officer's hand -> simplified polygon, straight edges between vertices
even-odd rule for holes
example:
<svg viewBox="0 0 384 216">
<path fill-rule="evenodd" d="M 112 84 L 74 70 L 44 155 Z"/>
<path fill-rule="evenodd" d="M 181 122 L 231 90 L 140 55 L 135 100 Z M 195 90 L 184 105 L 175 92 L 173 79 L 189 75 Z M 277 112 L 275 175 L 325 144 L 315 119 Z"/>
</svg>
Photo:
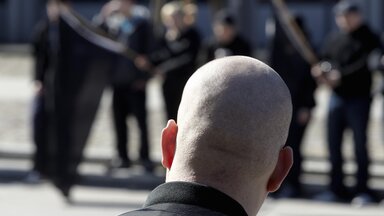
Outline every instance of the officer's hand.
<svg viewBox="0 0 384 216">
<path fill-rule="evenodd" d="M 146 80 L 138 80 L 133 83 L 133 88 L 136 90 L 145 90 L 147 82 Z"/>
<path fill-rule="evenodd" d="M 153 68 L 151 71 L 152 75 L 154 76 L 163 77 L 164 79 L 165 73 L 162 69 L 157 67 L 158 68 Z"/>
<path fill-rule="evenodd" d="M 142 55 L 137 56 L 134 60 L 134 62 L 137 68 L 141 69 L 139 70 L 147 71 L 151 70 L 152 66 L 153 67 L 151 63 L 146 56 Z"/>
<path fill-rule="evenodd" d="M 311 110 L 307 108 L 300 108 L 298 111 L 296 120 L 298 124 L 303 125 L 307 124 L 309 121 L 311 117 Z"/>
<path fill-rule="evenodd" d="M 35 93 L 36 95 L 40 95 L 43 94 L 43 90 L 44 90 L 42 83 L 39 81 L 35 81 L 34 86 L 35 84 Z"/>
<path fill-rule="evenodd" d="M 331 87 L 333 88 L 338 86 L 340 84 L 341 78 L 341 74 L 339 70 L 333 69 L 331 71 L 326 74 L 327 79 L 328 83 L 327 84 Z"/>
<path fill-rule="evenodd" d="M 325 75 L 325 71 L 324 73 L 322 66 L 321 68 L 321 63 L 314 65 L 311 69 L 311 73 L 313 77 L 317 82 L 319 85 L 322 84 L 326 84 L 327 82 Z"/>
</svg>

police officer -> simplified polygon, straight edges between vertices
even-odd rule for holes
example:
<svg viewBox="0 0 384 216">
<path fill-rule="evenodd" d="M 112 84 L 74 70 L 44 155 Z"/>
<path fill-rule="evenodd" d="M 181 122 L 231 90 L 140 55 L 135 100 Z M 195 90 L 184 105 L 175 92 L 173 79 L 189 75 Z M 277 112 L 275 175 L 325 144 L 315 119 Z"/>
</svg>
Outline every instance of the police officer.
<svg viewBox="0 0 384 216">
<path fill-rule="evenodd" d="M 347 127 L 351 129 L 353 133 L 355 156 L 357 164 L 356 183 L 353 193 L 353 202 L 360 204 L 365 204 L 375 201 L 375 198 L 369 189 L 367 184 L 369 177 L 368 169 L 369 167 L 369 158 L 367 148 L 367 128 L 371 103 L 372 74 L 368 67 L 367 62 L 369 54 L 376 48 L 380 46 L 379 39 L 364 22 L 361 11 L 357 4 L 351 1 L 342 1 L 334 7 L 336 23 L 340 31 L 330 36 L 324 47 L 322 55 L 324 62 L 316 66 L 312 70 L 313 74 L 318 80 L 327 84 L 332 90 L 329 106 L 328 114 L 327 137 L 330 160 L 332 167 L 330 175 L 331 179 L 329 190 L 315 197 L 321 200 L 333 201 L 342 200 L 348 198 L 348 191 L 344 183 L 344 178 L 342 152 L 342 143 L 343 133 Z"/>
</svg>

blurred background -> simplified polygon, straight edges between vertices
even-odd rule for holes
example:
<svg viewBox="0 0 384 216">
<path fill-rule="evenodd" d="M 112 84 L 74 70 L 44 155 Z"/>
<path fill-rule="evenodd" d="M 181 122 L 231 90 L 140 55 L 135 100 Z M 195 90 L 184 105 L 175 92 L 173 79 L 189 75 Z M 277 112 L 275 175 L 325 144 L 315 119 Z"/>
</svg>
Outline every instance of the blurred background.
<svg viewBox="0 0 384 216">
<path fill-rule="evenodd" d="M 272 10 L 270 6 L 270 1 L 265 0 L 245 1 L 202 1 L 195 1 L 199 8 L 199 13 L 197 21 L 197 25 L 201 34 L 206 37 L 212 34 L 211 26 L 209 21 L 212 20 L 214 11 L 226 6 L 232 8 L 238 17 L 240 30 L 247 38 L 251 40 L 255 48 L 266 48 L 265 22 L 272 14 Z M 3 28 L 0 34 L 0 43 L 26 43 L 31 42 L 31 33 L 40 19 L 45 15 L 45 0 L 15 0 L 11 1 L 7 0 L 0 0 L 0 21 Z M 338 0 L 315 0 L 311 1 L 299 0 L 288 0 L 289 5 L 291 10 L 300 14 L 306 21 L 306 25 L 311 35 L 313 42 L 317 47 L 322 43 L 324 38 L 335 26 L 332 12 L 332 8 Z M 383 32 L 383 2 L 379 0 L 369 0 L 365 1 L 361 1 L 361 6 L 364 12 L 365 17 L 370 26 L 378 32 Z M 71 0 L 74 9 L 89 19 L 99 12 L 100 8 L 105 4 L 106 0 Z M 138 3 L 148 6 L 151 10 L 155 10 L 158 1 L 142 0 Z M 248 28 L 251 24 L 252 28 Z"/>
<path fill-rule="evenodd" d="M 165 172 L 160 165 L 161 155 L 159 141 L 161 130 L 169 116 L 169 111 L 162 92 L 165 77 L 156 75 L 146 80 L 145 102 L 147 117 L 149 156 L 148 161 L 144 160 L 141 152 L 141 129 L 134 115 L 126 118 L 129 133 L 128 142 L 130 164 L 125 166 L 117 152 L 112 110 L 114 87 L 108 84 L 102 87 L 102 95 L 99 106 L 94 107 L 97 112 L 81 153 L 82 157 L 76 170 L 78 177 L 72 186 L 70 196 L 40 173 L 36 177 L 34 155 L 37 149 L 33 139 L 33 127 L 36 86 L 35 78 L 36 60 L 33 43 L 39 21 L 46 19 L 46 0 L 0 0 L 0 194 L 0 207 L 1 215 L 116 215 L 141 206 L 149 192 L 164 181 Z M 329 181 L 330 164 L 326 138 L 326 123 L 327 109 L 331 92 L 330 88 L 324 85 L 318 85 L 316 89 L 309 90 L 299 87 L 303 91 L 312 91 L 316 105 L 311 107 L 312 118 L 309 122 L 302 141 L 301 152 L 303 159 L 300 184 L 304 191 L 299 197 L 269 198 L 259 215 L 344 215 L 379 216 L 384 215 L 384 157 L 382 76 L 380 72 L 374 73 L 373 96 L 368 128 L 368 148 L 370 160 L 368 185 L 377 197 L 377 201 L 363 205 L 352 205 L 348 202 L 324 202 L 314 199 L 315 195 L 327 189 Z M 214 36 L 213 24 L 220 21 L 226 24 L 234 24 L 227 18 L 216 18 L 224 8 L 235 21 L 237 32 L 250 48 L 249 55 L 270 63 L 272 51 L 271 40 L 268 35 L 268 24 L 276 12 L 269 0 L 209 0 L 183 1 L 196 6 L 195 27 L 200 37 L 201 48 L 195 60 L 198 66 L 210 59 L 201 59 Z M 290 12 L 304 20 L 302 26 L 315 53 L 319 54 L 328 35 L 337 29 L 333 9 L 338 0 L 286 0 Z M 356 1 L 359 5 L 366 22 L 378 36 L 384 31 L 384 1 L 377 0 Z M 158 38 L 165 31 L 161 19 L 161 8 L 169 1 L 161 0 L 137 0 L 135 3 L 147 9 L 149 13 L 148 19 L 153 35 Z M 104 0 L 71 0 L 68 5 L 92 25 L 100 27 L 94 20 L 108 1 Z M 345 183 L 350 186 L 355 184 L 354 174 L 356 170 L 353 142 L 353 133 L 346 131 L 343 142 L 344 168 L 346 175 Z M 155 53 L 162 45 L 154 45 L 149 53 Z M 121 164 L 113 164 L 117 158 Z M 114 41 L 119 41 L 118 37 L 112 37 Z M 72 59 L 75 65 L 81 63 Z M 43 163 L 54 163 L 48 160 Z"/>
</svg>

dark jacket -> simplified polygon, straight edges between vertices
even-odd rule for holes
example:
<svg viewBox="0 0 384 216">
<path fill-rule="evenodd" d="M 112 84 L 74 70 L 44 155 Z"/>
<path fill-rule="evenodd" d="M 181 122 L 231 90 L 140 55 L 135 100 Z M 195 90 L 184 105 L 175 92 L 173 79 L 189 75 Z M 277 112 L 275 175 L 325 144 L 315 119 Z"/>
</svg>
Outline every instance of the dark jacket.
<svg viewBox="0 0 384 216">
<path fill-rule="evenodd" d="M 367 25 L 363 25 L 356 30 L 350 33 L 339 32 L 332 35 L 330 37 L 326 43 L 324 48 L 322 57 L 331 63 L 333 67 L 339 70 L 341 74 L 341 84 L 334 88 L 334 92 L 340 96 L 345 97 L 370 97 L 371 93 L 372 79 L 372 74 L 368 67 L 368 59 L 371 52 L 376 48 L 380 47 L 380 42 L 379 37 L 372 32 Z"/>
<path fill-rule="evenodd" d="M 126 213 L 120 216 L 149 216 L 153 215 L 172 216 L 182 215 L 201 216 L 247 216 L 247 214 L 240 204 L 227 195 L 211 187 L 206 186 L 194 183 L 180 182 L 169 182 L 161 185 L 152 191 L 146 201 L 142 209 Z"/>
<path fill-rule="evenodd" d="M 200 60 L 199 60 L 201 65 L 206 63 L 217 58 L 228 56 L 237 55 L 251 56 L 252 54 L 252 49 L 250 43 L 237 34 L 234 39 L 231 42 L 227 43 L 220 43 L 216 40 L 212 39 L 206 43 L 206 44 L 203 48 L 201 55 L 202 55 Z"/>
<path fill-rule="evenodd" d="M 151 41 L 151 26 L 149 22 L 144 18 L 140 17 L 132 17 L 124 21 L 121 26 L 115 37 L 118 41 L 126 45 L 128 49 L 132 50 L 135 53 L 141 55 L 146 55 L 150 52 L 151 46 L 150 39 Z M 115 68 L 113 72 L 112 81 L 113 86 L 127 86 L 131 85 L 133 81 L 140 80 L 145 80 L 149 79 L 149 73 L 148 73 L 137 68 L 132 60 L 127 58 L 123 56 L 118 56 L 116 62 Z"/>
<path fill-rule="evenodd" d="M 316 88 L 316 84 L 310 72 L 310 66 L 291 43 L 279 22 L 276 22 L 276 27 L 275 34 L 270 38 L 269 45 L 270 49 L 269 64 L 283 79 L 290 90 L 294 112 L 301 108 L 312 109 L 315 105 L 314 92 Z M 303 24 L 300 24 L 301 28 L 305 31 Z"/>
<path fill-rule="evenodd" d="M 48 20 L 44 20 L 40 22 L 39 22 L 36 28 L 33 38 L 33 55 L 35 60 L 34 75 L 34 80 L 40 81 L 43 82 L 45 74 L 49 67 L 50 63 L 50 56 L 49 29 L 49 25 Z"/>
<path fill-rule="evenodd" d="M 175 40 L 163 40 L 160 44 L 160 49 L 151 54 L 150 58 L 153 63 L 162 71 L 163 71 L 166 78 L 186 81 L 190 76 L 196 69 L 196 61 L 201 42 L 200 36 L 196 29 L 191 27 L 182 32 Z"/>
</svg>

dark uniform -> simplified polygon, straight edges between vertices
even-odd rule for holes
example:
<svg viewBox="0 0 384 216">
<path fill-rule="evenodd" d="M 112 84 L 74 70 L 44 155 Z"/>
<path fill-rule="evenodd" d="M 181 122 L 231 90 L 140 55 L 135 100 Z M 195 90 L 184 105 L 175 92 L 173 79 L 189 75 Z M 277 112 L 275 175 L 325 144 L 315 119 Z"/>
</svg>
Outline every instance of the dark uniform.
<svg viewBox="0 0 384 216">
<path fill-rule="evenodd" d="M 166 183 L 158 187 L 151 192 L 143 208 L 138 210 L 126 213 L 120 216 L 126 216 L 165 215 L 189 215 L 193 216 L 197 215 L 218 216 L 247 216 L 247 214 L 241 205 L 229 196 L 211 187 L 206 186 L 194 183 L 180 182 L 173 182 L 169 183 Z"/>
<path fill-rule="evenodd" d="M 214 27 L 215 36 L 206 42 L 200 54 L 199 61 L 201 65 L 202 65 L 212 60 L 228 56 L 237 55 L 252 56 L 252 49 L 251 44 L 240 35 L 238 33 L 236 30 L 236 23 L 234 18 L 229 12 L 224 10 L 219 12 L 215 17 L 214 23 Z M 231 30 L 233 34 L 232 37 L 227 39 L 227 41 L 221 41 L 218 37 L 222 36 L 227 37 L 224 30 L 225 28 Z M 221 27 L 222 31 L 216 31 L 215 28 Z"/>
<path fill-rule="evenodd" d="M 112 80 L 113 92 L 113 117 L 116 135 L 118 155 L 124 165 L 128 166 L 130 162 L 127 146 L 128 136 L 128 132 L 126 120 L 129 115 L 133 114 L 137 120 L 140 132 L 140 140 L 141 142 L 139 156 L 142 161 L 149 161 L 149 155 L 148 131 L 147 122 L 146 99 L 146 83 L 149 77 L 147 73 L 138 69 L 131 60 L 129 60 L 123 57 L 119 57 Z M 121 26 L 118 33 L 117 39 L 138 54 L 142 55 L 146 55 L 149 51 L 150 26 L 147 20 L 141 17 L 132 17 L 124 21 Z"/>
<path fill-rule="evenodd" d="M 341 148 L 343 133 L 346 127 L 350 127 L 353 133 L 355 149 L 355 155 L 357 162 L 357 176 L 356 193 L 362 193 L 367 192 L 368 170 L 369 160 L 367 150 L 367 129 L 371 100 L 372 74 L 367 65 L 367 60 L 370 53 L 376 48 L 380 46 L 379 38 L 366 25 L 362 25 L 353 32 L 347 33 L 340 32 L 332 35 L 326 44 L 323 54 L 323 59 L 329 61 L 333 67 L 340 71 L 341 75 L 341 80 L 339 85 L 333 88 L 329 106 L 328 121 L 328 145 L 330 153 L 330 158 L 332 166 L 331 175 L 331 190 L 337 194 L 342 194 L 345 190 L 345 186 L 343 182 L 344 174 L 342 167 L 343 162 Z"/>
<path fill-rule="evenodd" d="M 239 55 L 250 56 L 252 55 L 251 48 L 250 44 L 244 39 L 239 35 L 236 35 L 234 39 L 231 41 L 227 43 L 221 43 L 213 39 L 212 39 L 207 43 L 203 49 L 202 58 L 201 62 L 202 64 L 218 58 L 234 55 Z"/>
<path fill-rule="evenodd" d="M 161 43 L 162 44 L 162 48 L 154 53 L 150 56 L 151 62 L 153 62 L 159 70 L 163 72 L 164 80 L 162 87 L 167 115 L 168 119 L 175 119 L 176 121 L 179 103 L 180 103 L 183 90 L 186 83 L 189 78 L 195 71 L 197 66 L 197 57 L 200 47 L 201 41 L 200 36 L 196 29 L 190 26 L 189 28 L 180 33 L 178 37 L 173 40 L 164 39 Z"/>
<path fill-rule="evenodd" d="M 36 32 L 33 39 L 33 46 L 34 50 L 33 54 L 35 59 L 34 80 L 39 83 L 41 87 L 40 91 L 36 94 L 33 102 L 32 125 L 32 131 L 33 139 L 35 146 L 34 163 L 34 167 L 33 169 L 41 174 L 46 175 L 48 174 L 48 166 L 47 168 L 48 160 L 48 152 L 46 134 L 46 111 L 45 104 L 46 100 L 45 93 L 45 76 L 47 71 L 50 67 L 51 61 L 50 57 L 52 53 L 51 52 L 50 37 L 49 24 L 48 20 L 44 20 L 39 23 L 37 27 Z"/>
<path fill-rule="evenodd" d="M 305 122 L 301 122 L 300 117 L 300 112 L 304 111 L 309 113 L 315 105 L 314 92 L 316 88 L 316 84 L 311 75 L 310 66 L 301 56 L 289 40 L 278 21 L 276 21 L 275 33 L 271 39 L 270 46 L 270 52 L 269 62 L 271 67 L 278 72 L 289 88 L 291 94 L 293 109 L 292 119 L 286 145 L 291 146 L 293 150 L 294 161 L 295 161 L 282 187 L 280 196 L 298 196 L 301 189 L 299 179 L 302 169 L 302 162 L 301 145 L 304 133 L 308 123 L 309 118 Z M 298 25 L 304 29 L 302 21 L 300 18 L 296 18 Z"/>
</svg>

